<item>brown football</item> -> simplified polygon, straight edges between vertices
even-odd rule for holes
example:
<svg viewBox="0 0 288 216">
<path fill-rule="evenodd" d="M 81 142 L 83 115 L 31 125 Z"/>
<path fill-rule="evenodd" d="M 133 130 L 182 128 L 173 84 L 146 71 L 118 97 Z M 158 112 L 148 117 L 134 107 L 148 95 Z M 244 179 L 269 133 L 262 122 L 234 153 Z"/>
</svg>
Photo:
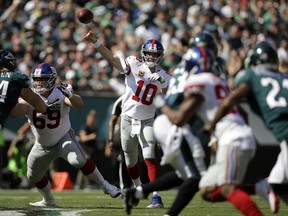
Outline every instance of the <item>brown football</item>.
<svg viewBox="0 0 288 216">
<path fill-rule="evenodd" d="M 92 22 L 92 21 L 94 17 L 93 12 L 86 8 L 84 8 L 80 9 L 77 13 L 77 17 L 80 22 L 84 24 L 88 24 L 88 23 Z"/>
</svg>

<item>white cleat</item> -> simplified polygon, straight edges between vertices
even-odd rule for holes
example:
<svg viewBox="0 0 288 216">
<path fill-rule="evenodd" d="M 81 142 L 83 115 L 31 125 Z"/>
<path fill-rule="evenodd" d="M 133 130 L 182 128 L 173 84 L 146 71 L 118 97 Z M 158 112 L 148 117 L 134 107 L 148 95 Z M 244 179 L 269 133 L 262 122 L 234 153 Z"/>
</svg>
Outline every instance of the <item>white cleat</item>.
<svg viewBox="0 0 288 216">
<path fill-rule="evenodd" d="M 164 207 L 161 196 L 160 196 L 156 194 L 152 196 L 152 201 L 150 205 L 146 206 L 146 208 L 164 208 Z"/>
<path fill-rule="evenodd" d="M 256 194 L 265 200 L 269 205 L 271 212 L 277 214 L 279 210 L 279 199 L 275 192 L 272 189 L 269 183 L 265 179 L 260 181 L 255 184 L 255 190 Z"/>
<path fill-rule="evenodd" d="M 112 185 L 106 181 L 104 181 L 102 188 L 101 188 L 105 194 L 109 194 L 112 198 L 116 198 L 120 196 L 121 194 L 121 190 L 117 187 L 113 185 Z"/>
<path fill-rule="evenodd" d="M 30 203 L 28 204 L 34 207 L 59 207 L 54 199 L 48 200 L 43 199 L 43 200 L 33 203 Z"/>
</svg>

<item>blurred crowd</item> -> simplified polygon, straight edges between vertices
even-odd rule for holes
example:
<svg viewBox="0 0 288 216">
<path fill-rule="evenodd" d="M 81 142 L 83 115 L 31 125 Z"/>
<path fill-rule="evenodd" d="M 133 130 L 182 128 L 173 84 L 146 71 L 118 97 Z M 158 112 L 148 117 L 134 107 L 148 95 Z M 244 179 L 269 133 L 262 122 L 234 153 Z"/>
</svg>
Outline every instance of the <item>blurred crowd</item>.
<svg viewBox="0 0 288 216">
<path fill-rule="evenodd" d="M 52 63 L 56 68 L 60 79 L 71 84 L 77 93 L 93 94 L 100 92 L 114 92 L 120 96 L 124 91 L 123 76 L 119 75 L 95 50 L 94 46 L 82 41 L 83 36 L 90 30 L 99 36 L 101 41 L 117 55 L 124 57 L 131 55 L 140 55 L 141 45 L 147 40 L 153 38 L 160 40 L 165 47 L 165 54 L 162 66 L 171 73 L 189 46 L 190 38 L 200 31 L 207 30 L 215 36 L 218 42 L 218 55 L 226 61 L 227 71 L 231 79 L 243 67 L 245 58 L 250 48 L 258 42 L 264 40 L 269 41 L 277 48 L 280 61 L 280 71 L 286 74 L 288 62 L 287 42 L 288 34 L 288 4 L 286 0 L 175 0 L 93 0 L 89 1 L 79 0 L 52 0 L 48 1 L 38 0 L 0 0 L 0 49 L 8 49 L 17 57 L 18 70 L 24 73 L 29 74 L 34 66 L 42 62 Z M 76 17 L 77 11 L 84 6 L 94 12 L 94 22 L 86 25 L 80 23 Z"/>
</svg>

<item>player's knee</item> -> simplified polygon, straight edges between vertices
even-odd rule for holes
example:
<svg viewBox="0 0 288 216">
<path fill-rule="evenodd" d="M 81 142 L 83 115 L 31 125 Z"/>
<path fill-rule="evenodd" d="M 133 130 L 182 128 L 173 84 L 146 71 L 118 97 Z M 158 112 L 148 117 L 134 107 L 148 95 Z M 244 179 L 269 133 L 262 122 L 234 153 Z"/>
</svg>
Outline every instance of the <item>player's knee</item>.
<svg viewBox="0 0 288 216">
<path fill-rule="evenodd" d="M 42 176 L 33 174 L 32 173 L 28 171 L 26 177 L 27 175 L 27 178 L 31 184 L 34 184 L 40 182 L 42 178 Z"/>
<path fill-rule="evenodd" d="M 86 159 L 84 158 L 76 158 L 78 159 L 69 160 L 70 165 L 76 168 L 76 169 L 80 169 L 85 165 L 86 161 Z"/>
</svg>

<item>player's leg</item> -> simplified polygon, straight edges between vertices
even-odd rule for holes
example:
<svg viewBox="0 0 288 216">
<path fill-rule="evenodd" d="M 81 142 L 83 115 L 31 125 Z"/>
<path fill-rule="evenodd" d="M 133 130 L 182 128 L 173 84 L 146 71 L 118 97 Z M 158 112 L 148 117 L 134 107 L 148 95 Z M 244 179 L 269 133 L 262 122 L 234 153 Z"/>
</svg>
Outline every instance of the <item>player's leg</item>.
<svg viewBox="0 0 288 216">
<path fill-rule="evenodd" d="M 28 167 L 27 172 L 27 177 L 29 181 L 30 181 L 33 186 L 33 183 L 40 194 L 41 194 L 43 198 L 41 201 L 33 203 L 29 203 L 30 205 L 38 207 L 57 206 L 57 205 L 53 196 L 51 192 L 51 186 L 47 176 L 44 175 L 47 171 L 50 165 L 57 156 L 57 155 L 53 153 L 53 148 L 55 147 L 47 148 L 43 148 L 39 143 L 35 143 L 28 156 L 27 163 Z"/>
<path fill-rule="evenodd" d="M 170 216 L 176 216 L 180 214 L 180 213 L 187 205 L 192 199 L 199 189 L 198 186 L 200 179 L 192 178 L 188 178 L 190 179 L 185 180 L 179 188 L 177 195 L 170 208 L 166 214 Z"/>
<path fill-rule="evenodd" d="M 109 194 L 112 198 L 114 198 L 118 197 L 121 193 L 120 189 L 115 186 L 112 185 L 106 181 L 98 169 L 93 161 L 89 159 L 86 159 L 84 150 L 83 149 L 76 139 L 73 130 L 70 130 L 60 141 L 58 147 L 59 145 L 59 152 L 61 152 L 61 157 L 71 164 L 74 167 L 81 170 L 84 176 L 85 176 L 90 180 L 94 182 L 103 190 L 105 194 Z"/>
<path fill-rule="evenodd" d="M 198 190 L 198 185 L 200 178 L 200 172 L 205 171 L 206 167 L 204 163 L 204 156 L 203 152 L 199 150 L 199 146 L 202 148 L 201 144 L 198 139 L 189 132 L 177 127 L 172 125 L 166 116 L 162 115 L 156 119 L 154 125 L 156 132 L 155 136 L 161 145 L 164 152 L 164 159 L 162 160 L 163 164 L 170 163 L 177 172 L 178 176 L 175 172 L 168 173 L 158 178 L 153 182 L 140 186 L 135 189 L 126 189 L 124 198 L 126 206 L 126 211 L 130 212 L 134 201 L 138 199 L 145 198 L 154 191 L 161 191 L 173 188 L 182 184 L 177 195 L 177 196 L 168 212 L 169 215 L 178 215 L 192 198 Z M 160 131 L 156 129 L 162 124 L 165 129 Z M 184 183 L 182 178 L 186 179 Z"/>
<path fill-rule="evenodd" d="M 123 152 L 124 157 L 128 173 L 134 185 L 134 186 L 138 186 L 142 184 L 140 178 L 140 170 L 138 158 L 138 140 L 137 135 L 131 136 L 131 132 L 132 128 L 131 123 L 132 119 L 126 116 L 121 117 L 121 145 Z"/>
<path fill-rule="evenodd" d="M 287 140 L 283 140 L 280 144 L 280 148 L 281 150 L 279 154 L 276 162 L 269 175 L 268 180 L 269 183 L 273 189 L 286 204 L 288 204 L 288 151 Z"/>
<path fill-rule="evenodd" d="M 159 176 L 159 166 L 157 161 L 155 157 L 155 149 L 156 141 L 154 137 L 153 130 L 153 119 L 149 119 L 142 122 L 142 130 L 139 137 L 139 142 L 142 149 L 142 153 L 147 169 L 150 182 L 154 182 Z M 146 207 L 148 208 L 163 208 L 164 206 L 159 192 L 158 191 L 154 191 L 152 197 L 152 199 L 151 204 Z"/>
<path fill-rule="evenodd" d="M 174 168 L 184 181 L 181 186 L 180 186 L 176 197 L 167 213 L 167 215 L 171 216 L 178 215 L 192 199 L 199 189 L 199 183 L 201 176 L 206 170 L 206 166 L 204 160 L 204 151 L 201 151 L 202 147 L 199 139 L 192 134 L 191 131 L 186 131 L 186 130 L 182 128 L 182 131 L 184 135 L 179 150 L 180 150 L 176 157 L 170 163 Z M 188 132 L 190 133 L 188 137 Z M 201 149 L 197 148 L 201 147 Z"/>
<path fill-rule="evenodd" d="M 237 184 L 241 183 L 243 179 L 248 166 L 249 162 L 254 155 L 254 150 L 242 150 L 238 147 L 222 146 L 220 145 L 217 151 L 215 164 L 210 167 L 200 182 L 200 190 L 204 199 L 208 201 L 215 202 L 222 201 L 225 199 L 233 205 L 240 211 L 245 215 L 263 215 L 249 195 L 239 188 L 236 188 Z"/>
<path fill-rule="evenodd" d="M 147 198 L 149 194 L 155 191 L 161 191 L 170 189 L 178 186 L 182 184 L 183 180 L 173 171 L 168 173 L 167 173 L 162 176 L 158 178 L 153 182 L 150 182 L 141 186 L 133 187 L 126 189 L 123 190 L 123 195 L 126 213 L 129 215 L 133 206 L 137 206 L 139 202 L 139 199 L 145 199 Z"/>
<path fill-rule="evenodd" d="M 155 157 L 155 147 L 156 141 L 153 134 L 153 129 L 152 124 L 153 126 L 153 121 L 152 119 L 146 122 L 143 122 L 143 128 L 141 133 L 140 134 L 139 140 L 142 150 L 144 161 L 147 167 L 148 175 L 150 182 L 152 182 L 156 180 L 159 176 L 159 167 L 157 163 L 157 161 Z"/>
<path fill-rule="evenodd" d="M 226 183 L 221 186 L 221 194 L 233 205 L 240 211 L 245 215 L 263 215 L 258 208 L 256 204 L 246 192 L 240 188 L 236 186 L 241 184 L 243 180 L 249 163 L 253 157 L 255 152 L 254 149 L 242 150 L 238 147 L 228 147 L 226 154 L 228 153 L 226 158 L 228 163 L 226 165 L 226 171 L 227 169 L 226 175 L 230 177 L 226 181 Z"/>
<path fill-rule="evenodd" d="M 279 209 L 279 199 L 277 195 L 274 191 L 271 186 L 268 182 L 267 179 L 263 179 L 259 181 L 258 181 L 254 184 L 237 185 L 237 188 L 239 188 L 247 193 L 247 194 L 252 195 L 257 195 L 267 202 L 269 206 L 272 213 L 277 213 Z"/>
</svg>

